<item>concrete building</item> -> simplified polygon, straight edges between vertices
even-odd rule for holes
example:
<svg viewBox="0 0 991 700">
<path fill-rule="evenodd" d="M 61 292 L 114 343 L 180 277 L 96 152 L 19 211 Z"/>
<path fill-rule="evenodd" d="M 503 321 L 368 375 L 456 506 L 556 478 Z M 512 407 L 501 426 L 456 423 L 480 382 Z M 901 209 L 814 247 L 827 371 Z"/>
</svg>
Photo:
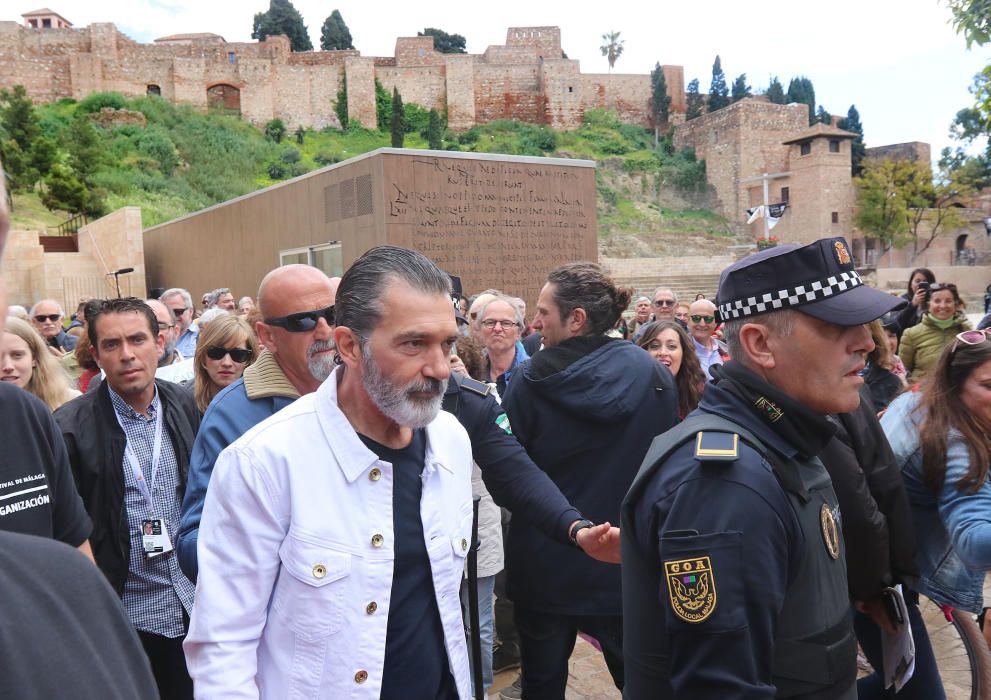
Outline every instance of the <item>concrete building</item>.
<svg viewBox="0 0 991 700">
<path fill-rule="evenodd" d="M 196 298 L 203 292 L 222 286 L 254 296 L 262 276 L 277 266 L 292 263 L 313 264 L 332 276 L 339 275 L 366 250 L 380 244 L 395 244 L 421 251 L 449 273 L 459 276 L 467 293 L 495 287 L 521 297 L 532 307 L 550 270 L 565 262 L 597 259 L 595 167 L 592 161 L 383 148 L 144 231 L 148 288 L 180 286 L 190 290 Z"/>
</svg>

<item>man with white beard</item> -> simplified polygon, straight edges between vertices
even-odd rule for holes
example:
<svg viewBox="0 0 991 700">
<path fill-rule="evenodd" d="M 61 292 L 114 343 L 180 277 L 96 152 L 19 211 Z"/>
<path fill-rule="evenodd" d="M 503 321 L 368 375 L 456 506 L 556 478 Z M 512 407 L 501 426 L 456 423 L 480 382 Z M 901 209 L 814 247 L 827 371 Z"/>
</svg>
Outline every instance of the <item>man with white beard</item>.
<svg viewBox="0 0 991 700">
<path fill-rule="evenodd" d="M 470 697 L 467 651 L 458 593 L 471 538 L 471 447 L 464 429 L 451 414 L 439 411 L 450 370 L 449 356 L 458 335 L 447 276 L 420 253 L 386 245 L 366 252 L 344 275 L 337 293 L 335 339 L 338 367 L 316 391 L 254 427 L 219 455 L 200 524 L 198 595 L 184 649 L 198 699 L 299 697 L 455 700 Z"/>
<path fill-rule="evenodd" d="M 220 392 L 214 399 L 205 414 L 193 446 L 177 536 L 176 547 L 180 567 L 190 580 L 197 580 L 197 542 L 200 517 L 215 461 L 222 450 L 258 423 L 290 404 L 301 396 L 314 392 L 333 370 L 333 334 L 335 294 L 338 278 L 330 279 L 319 269 L 305 265 L 288 265 L 277 268 L 266 275 L 259 288 L 258 302 L 264 321 L 256 323 L 256 331 L 265 349 L 254 363 L 245 369 L 243 377 Z"/>
</svg>

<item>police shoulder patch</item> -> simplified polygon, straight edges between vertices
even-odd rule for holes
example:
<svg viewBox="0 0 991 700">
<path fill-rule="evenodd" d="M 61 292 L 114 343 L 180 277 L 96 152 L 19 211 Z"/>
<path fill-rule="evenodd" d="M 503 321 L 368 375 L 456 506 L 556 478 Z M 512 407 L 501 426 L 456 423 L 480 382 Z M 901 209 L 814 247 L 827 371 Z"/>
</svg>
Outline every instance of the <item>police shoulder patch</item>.
<svg viewBox="0 0 991 700">
<path fill-rule="evenodd" d="M 506 413 L 501 413 L 496 417 L 495 422 L 498 426 L 508 434 L 512 436 L 512 431 L 510 423 L 508 417 Z"/>
<path fill-rule="evenodd" d="M 736 433 L 707 431 L 697 432 L 694 457 L 702 461 L 735 461 L 739 455 L 739 437 Z"/>
<path fill-rule="evenodd" d="M 487 396 L 491 391 L 491 386 L 483 382 L 465 376 L 461 381 L 461 387 L 481 396 Z"/>
<path fill-rule="evenodd" d="M 709 618 L 715 609 L 717 600 L 716 583 L 709 556 L 700 556 L 687 559 L 664 562 L 665 576 L 667 582 L 671 607 L 676 616 L 689 623 L 700 623 Z"/>
</svg>

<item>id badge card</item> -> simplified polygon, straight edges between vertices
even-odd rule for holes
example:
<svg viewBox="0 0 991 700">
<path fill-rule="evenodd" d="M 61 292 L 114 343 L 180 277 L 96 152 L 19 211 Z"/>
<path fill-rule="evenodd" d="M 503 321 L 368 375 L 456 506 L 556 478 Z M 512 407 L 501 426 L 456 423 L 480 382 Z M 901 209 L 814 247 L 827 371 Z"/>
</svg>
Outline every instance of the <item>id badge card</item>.
<svg viewBox="0 0 991 700">
<path fill-rule="evenodd" d="M 146 519 L 142 521 L 142 542 L 145 553 L 149 558 L 161 555 L 170 551 L 173 549 L 166 526 L 163 519 Z"/>
</svg>

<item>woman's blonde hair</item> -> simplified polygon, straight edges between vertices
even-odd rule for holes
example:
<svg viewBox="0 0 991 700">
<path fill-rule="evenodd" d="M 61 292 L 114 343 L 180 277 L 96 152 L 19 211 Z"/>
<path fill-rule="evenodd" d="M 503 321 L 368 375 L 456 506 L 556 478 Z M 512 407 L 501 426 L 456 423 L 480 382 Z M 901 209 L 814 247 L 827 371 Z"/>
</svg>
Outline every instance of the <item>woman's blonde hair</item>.
<svg viewBox="0 0 991 700">
<path fill-rule="evenodd" d="M 258 343 L 251 328 L 243 317 L 227 314 L 212 321 L 202 330 L 198 338 L 194 359 L 195 378 L 194 397 L 200 412 L 205 412 L 210 403 L 221 388 L 212 381 L 205 367 L 206 353 L 210 347 L 242 347 L 247 346 L 252 353 L 244 367 L 250 366 L 257 358 L 259 353 Z"/>
<path fill-rule="evenodd" d="M 40 399 L 53 411 L 77 395 L 71 388 L 69 377 L 49 349 L 43 337 L 28 323 L 16 317 L 7 316 L 5 331 L 22 339 L 28 346 L 33 362 L 32 375 L 25 388 Z"/>
</svg>

